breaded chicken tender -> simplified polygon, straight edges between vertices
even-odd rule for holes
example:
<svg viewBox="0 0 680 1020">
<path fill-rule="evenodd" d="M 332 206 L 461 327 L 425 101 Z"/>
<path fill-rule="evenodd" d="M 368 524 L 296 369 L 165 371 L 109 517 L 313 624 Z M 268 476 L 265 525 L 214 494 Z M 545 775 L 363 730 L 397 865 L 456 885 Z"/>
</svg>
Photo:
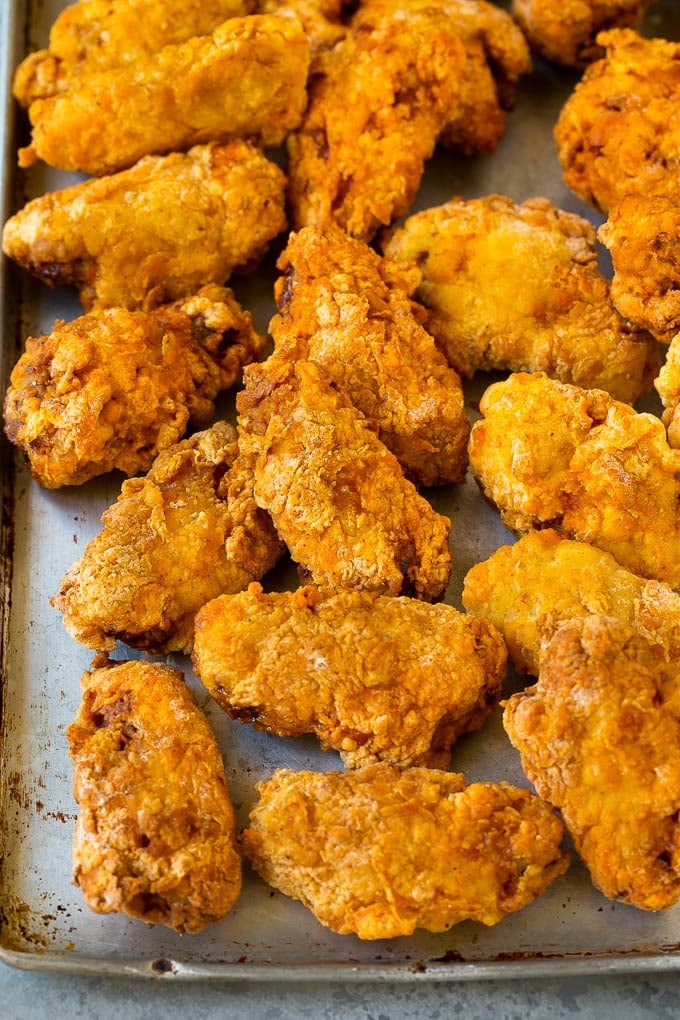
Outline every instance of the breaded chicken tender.
<svg viewBox="0 0 680 1020">
<path fill-rule="evenodd" d="M 464 579 L 462 600 L 467 613 L 490 622 L 503 636 L 511 659 L 517 672 L 538 675 L 541 635 L 544 625 L 591 614 L 597 614 L 616 618 L 651 642 L 660 645 L 668 658 L 680 663 L 680 595 L 661 582 L 643 579 L 619 565 L 611 555 L 587 543 L 565 539 L 552 529 L 527 534 L 512 545 L 500 547 L 486 560 L 473 566 Z"/>
<path fill-rule="evenodd" d="M 27 107 L 35 100 L 78 87 L 77 80 L 109 68 L 130 65 L 159 51 L 163 46 L 185 42 L 194 36 L 210 34 L 225 19 L 250 14 L 254 7 L 254 0 L 76 0 L 59 13 L 50 30 L 48 48 L 30 54 L 19 65 L 14 75 L 13 94 L 23 107 Z"/>
<path fill-rule="evenodd" d="M 655 415 L 635 412 L 631 406 L 613 400 L 604 391 L 583 389 L 551 380 L 539 374 L 515 374 L 487 389 L 479 405 L 483 418 L 471 428 L 470 465 L 485 497 L 498 508 L 507 527 L 519 533 L 552 526 L 568 537 L 589 543 L 612 554 L 620 565 L 643 577 L 660 580 L 675 588 L 680 587 L 680 451 L 669 448 L 663 424 Z"/>
<path fill-rule="evenodd" d="M 408 598 L 393 598 L 355 590 L 322 591 L 309 585 L 294 592 L 265 594 L 256 582 L 244 593 L 222 596 L 206 604 L 196 616 L 193 668 L 214 699 L 230 716 L 282 737 L 315 733 L 325 750 L 338 749 L 345 766 L 355 768 L 380 760 L 403 766 L 449 767 L 452 743 L 462 734 L 480 728 L 499 699 L 507 655 L 503 641 L 493 627 L 444 604 L 433 606 Z"/>
<path fill-rule="evenodd" d="M 129 311 L 119 308 L 90 313 L 68 323 L 59 320 L 50 334 L 27 339 L 25 351 L 14 368 L 4 403 L 5 431 L 9 439 L 26 453 L 33 478 L 47 488 L 77 484 L 117 468 L 129 476 L 148 469 L 159 452 L 180 440 L 189 426 L 206 427 L 213 416 L 217 394 L 239 381 L 243 366 L 262 355 L 266 340 L 254 330 L 252 316 L 241 308 L 230 290 L 210 284 L 191 297 L 150 311 Z"/>
<path fill-rule="evenodd" d="M 665 361 L 654 384 L 663 404 L 664 409 L 661 420 L 666 424 L 669 446 L 680 450 L 680 335 L 673 338 L 668 349 Z"/>
<path fill-rule="evenodd" d="M 596 44 L 596 36 L 603 30 L 616 28 L 637 28 L 652 0 L 512 0 L 511 13 L 522 29 L 532 48 L 542 58 L 562 66 L 580 69 L 603 56 L 603 46 Z"/>
<path fill-rule="evenodd" d="M 210 36 L 198 36 L 127 66 L 97 73 L 78 82 L 76 87 L 53 97 L 35 100 L 28 109 L 33 132 L 30 146 L 18 150 L 20 166 L 29 167 L 39 158 L 58 169 L 104 176 L 130 167 L 146 154 L 163 154 L 210 142 L 229 142 L 243 137 L 263 146 L 280 146 L 288 132 L 299 126 L 305 108 L 309 50 L 308 40 L 298 21 L 271 15 L 253 15 L 225 20 Z"/>
<path fill-rule="evenodd" d="M 680 77 L 677 69 L 680 56 L 680 42 L 644 38 L 631 29 L 614 29 L 599 34 L 596 41 L 606 49 L 606 56 L 590 65 L 562 109 L 555 128 L 555 139 L 565 181 L 582 200 L 605 214 L 628 194 L 636 195 L 674 188 L 680 166 Z"/>
<path fill-rule="evenodd" d="M 381 443 L 364 417 L 315 363 L 270 361 L 244 369 L 246 388 L 237 395 L 241 450 L 248 459 L 255 478 L 254 494 L 257 504 L 270 513 L 279 536 L 284 541 L 298 567 L 302 580 L 320 586 L 357 588 L 387 595 L 411 595 L 430 602 L 443 596 L 451 573 L 450 520 L 436 512 L 404 476 L 394 455 Z"/>
<path fill-rule="evenodd" d="M 88 180 L 34 199 L 6 222 L 3 232 L 3 252 L 48 284 L 75 284 L 85 309 L 112 307 L 148 308 L 186 296 L 208 283 L 224 283 L 235 269 L 255 266 L 270 242 L 285 226 L 284 198 L 285 178 L 281 170 L 250 143 L 240 141 L 224 145 L 197 146 L 185 154 L 143 158 L 133 169 L 96 180 Z"/>
<path fill-rule="evenodd" d="M 81 645 L 104 652 L 113 649 L 116 640 L 153 653 L 191 652 L 195 614 L 202 605 L 220 594 L 242 590 L 272 567 L 284 550 L 267 515 L 255 505 L 252 494 L 253 479 L 243 459 L 239 457 L 236 430 L 225 422 L 218 422 L 210 429 L 186 439 L 159 454 L 146 476 L 124 481 L 119 499 L 102 514 L 103 530 L 95 536 L 62 579 L 58 592 L 50 602 L 62 614 L 65 628 Z"/>
<path fill-rule="evenodd" d="M 465 480 L 469 427 L 459 375 L 452 370 L 421 323 L 422 314 L 409 298 L 418 276 L 377 255 L 366 243 L 349 237 L 332 224 L 326 228 L 308 227 L 291 236 L 277 264 L 284 274 L 274 285 L 279 312 L 269 325 L 277 356 L 292 360 L 311 360 L 321 365 L 332 381 L 345 391 L 354 405 L 376 426 L 379 437 L 396 456 L 406 475 L 417 484 L 436 485 Z"/>
<path fill-rule="evenodd" d="M 240 847 L 257 872 L 272 886 L 305 904 L 320 922 L 340 934 L 355 934 L 365 941 L 409 935 L 417 928 L 441 932 L 468 918 L 492 926 L 529 903 L 569 866 L 569 855 L 559 847 L 564 827 L 549 807 L 532 793 L 501 782 L 466 786 L 462 775 L 423 768 L 403 770 L 381 762 L 346 774 L 302 772 L 280 769 L 258 787 L 260 798 L 251 810 L 249 827 L 240 835 Z"/>
<path fill-rule="evenodd" d="M 241 863 L 235 839 L 235 820 L 218 743 L 179 670 L 164 664 L 132 661 L 104 665 L 82 675 L 82 701 L 67 734 L 78 813 L 73 848 L 74 881 L 80 888 L 90 909 L 101 914 L 121 912 L 150 924 L 162 924 L 181 932 L 195 933 L 224 917 L 238 899 L 241 887 Z"/>
<path fill-rule="evenodd" d="M 544 371 L 550 376 L 588 388 L 604 388 L 617 399 L 632 403 L 650 389 L 660 362 L 658 346 L 648 334 L 627 324 L 613 307 L 608 282 L 598 268 L 595 229 L 585 218 L 560 210 L 545 198 L 532 198 L 519 205 L 503 195 L 494 195 L 466 201 L 458 198 L 414 214 L 383 243 L 384 254 L 407 266 L 420 268 L 423 276 L 413 295 L 428 309 L 427 327 L 452 366 L 468 378 L 479 370 Z"/>
<path fill-rule="evenodd" d="M 594 883 L 604 895 L 649 911 L 670 907 L 680 899 L 680 666 L 667 661 L 660 645 L 652 645 L 621 622 L 594 615 L 562 623 L 543 647 L 538 684 L 507 700 L 503 722 L 512 743 L 520 752 L 524 771 L 541 796 L 559 810 L 577 850 L 589 870 Z"/>
</svg>

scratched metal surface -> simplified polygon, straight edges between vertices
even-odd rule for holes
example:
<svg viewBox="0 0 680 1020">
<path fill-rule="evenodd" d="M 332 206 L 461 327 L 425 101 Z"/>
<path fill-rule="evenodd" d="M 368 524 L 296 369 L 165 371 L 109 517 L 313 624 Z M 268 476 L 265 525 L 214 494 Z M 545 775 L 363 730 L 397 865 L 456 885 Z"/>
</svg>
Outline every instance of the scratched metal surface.
<svg viewBox="0 0 680 1020">
<path fill-rule="evenodd" d="M 3 488 L 2 547 L 2 746 L 0 786 L 0 959 L 16 967 L 215 980 L 324 979 L 406 981 L 538 976 L 577 972 L 674 970 L 680 963 L 680 907 L 657 915 L 612 903 L 595 891 L 579 861 L 534 904 L 491 929 L 469 921 L 437 936 L 422 932 L 410 938 L 370 943 L 335 935 L 322 927 L 304 907 L 269 889 L 246 869 L 243 895 L 228 918 L 197 936 L 182 936 L 118 916 L 100 917 L 89 912 L 71 881 L 71 841 L 75 812 L 64 732 L 78 705 L 80 676 L 92 656 L 68 637 L 49 601 L 65 571 L 99 527 L 99 515 L 118 495 L 119 475 L 62 491 L 46 492 L 34 483 L 3 441 L 0 464 Z M 428 167 L 415 208 L 438 204 L 456 194 L 472 197 L 500 191 L 519 201 L 543 194 L 561 207 L 597 219 L 564 187 L 552 143 L 552 126 L 576 76 L 538 64 L 533 75 L 521 84 L 516 111 L 509 116 L 506 136 L 495 155 L 469 159 L 438 152 Z M 4 143 L 2 220 L 32 196 L 73 182 L 76 178 L 41 167 L 28 173 L 15 171 L 15 149 L 27 130 L 8 93 L 11 71 L 26 51 L 46 43 L 49 27 L 61 4 L 9 0 L 0 10 L 0 101 Z M 183 668 L 218 736 L 240 825 L 245 823 L 257 782 L 278 766 L 325 769 L 342 767 L 336 753 L 320 753 L 314 740 L 283 741 L 226 719 L 201 689 L 186 660 L 172 659 Z M 2 268 L 3 349 L 0 380 L 3 391 L 25 336 L 49 330 L 55 318 L 74 318 L 81 310 L 72 294 L 50 291 L 5 262 Z M 463 575 L 471 565 L 511 538 L 469 480 L 467 484 L 430 493 L 436 509 L 451 516 L 455 568 L 446 599 L 459 606 Z M 452 769 L 464 772 L 468 781 L 507 780 L 526 787 L 517 755 L 504 736 L 497 711 L 479 733 L 462 739 L 453 749 Z M 264 331 L 274 308 L 271 295 L 276 251 L 272 251 L 255 277 L 231 282 Z M 678 0 L 660 0 L 646 18 L 645 33 L 680 39 Z M 294 585 L 293 566 L 285 564 L 266 583 L 273 588 Z M 470 414 L 490 377 L 480 377 L 466 389 Z M 221 413 L 233 416 L 233 395 L 222 404 Z M 121 646 L 117 658 L 131 654 Z"/>
</svg>

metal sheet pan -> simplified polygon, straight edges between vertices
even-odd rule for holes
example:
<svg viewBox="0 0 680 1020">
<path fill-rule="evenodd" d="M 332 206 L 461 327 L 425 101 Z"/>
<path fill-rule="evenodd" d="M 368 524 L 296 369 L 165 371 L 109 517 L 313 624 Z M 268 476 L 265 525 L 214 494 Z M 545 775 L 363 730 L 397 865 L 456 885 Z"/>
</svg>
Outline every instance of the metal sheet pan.
<svg viewBox="0 0 680 1020">
<path fill-rule="evenodd" d="M 437 936 L 423 932 L 400 940 L 366 943 L 326 931 L 303 906 L 287 899 L 247 872 L 241 901 L 225 920 L 197 936 L 184 936 L 119 917 L 90 914 L 71 880 L 71 841 L 75 812 L 64 732 L 78 706 L 80 677 L 92 656 L 68 637 L 49 601 L 65 571 L 99 527 L 99 513 L 116 498 L 121 480 L 118 476 L 57 492 L 42 491 L 2 444 L 2 750 L 0 792 L 0 960 L 24 968 L 215 980 L 326 979 L 404 981 L 540 976 L 568 973 L 666 970 L 680 967 L 680 907 L 655 915 L 610 902 L 596 892 L 579 861 L 534 904 L 491 929 L 469 922 Z M 534 74 L 521 84 L 516 111 L 509 117 L 506 137 L 495 155 L 469 159 L 438 152 L 429 165 L 415 208 L 437 204 L 457 194 L 470 198 L 498 191 L 518 200 L 542 194 L 561 207 L 597 219 L 563 185 L 552 141 L 552 125 L 577 76 L 537 63 Z M 38 166 L 29 173 L 15 173 L 15 149 L 27 129 L 8 92 L 12 69 L 28 49 L 45 44 L 50 24 L 61 5 L 57 0 L 6 0 L 0 11 L 0 60 L 4 138 L 3 220 L 31 196 L 72 182 L 74 178 Z M 279 765 L 296 768 L 339 769 L 339 757 L 321 753 L 313 740 L 282 741 L 225 719 L 191 674 L 186 660 L 175 660 L 184 668 L 218 736 L 240 824 L 245 823 L 257 781 Z M 73 295 L 48 290 L 4 262 L 2 280 L 3 349 L 0 381 L 3 389 L 25 336 L 48 330 L 56 317 L 72 318 L 81 311 Z M 455 566 L 447 598 L 457 606 L 466 569 L 511 538 L 469 480 L 467 485 L 431 493 L 436 508 L 452 516 Z M 452 768 L 465 773 L 468 781 L 507 780 L 526 787 L 517 756 L 504 736 L 497 712 L 479 733 L 462 739 L 454 748 Z M 271 294 L 276 251 L 272 251 L 256 276 L 235 283 L 236 292 L 264 331 L 274 309 Z M 647 15 L 644 32 L 680 39 L 678 0 L 658 0 Z M 274 588 L 295 584 L 293 567 L 284 564 L 267 583 Z M 479 377 L 466 390 L 471 414 L 489 377 Z M 219 410 L 233 415 L 233 395 Z M 132 654 L 121 646 L 118 658 Z"/>
</svg>

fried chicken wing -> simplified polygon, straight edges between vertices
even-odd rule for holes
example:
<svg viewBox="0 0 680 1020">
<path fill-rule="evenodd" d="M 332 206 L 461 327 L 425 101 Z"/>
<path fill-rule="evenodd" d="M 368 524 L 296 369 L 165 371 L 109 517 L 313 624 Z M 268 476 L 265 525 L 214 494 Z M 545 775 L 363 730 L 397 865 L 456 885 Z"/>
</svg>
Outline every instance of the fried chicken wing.
<svg viewBox="0 0 680 1020">
<path fill-rule="evenodd" d="M 674 588 L 680 587 L 680 451 L 669 448 L 663 424 L 655 415 L 635 412 L 631 406 L 616 401 L 600 390 L 584 390 L 537 375 L 515 374 L 505 381 L 488 387 L 479 405 L 483 418 L 472 427 L 470 443 L 470 465 L 484 495 L 498 508 L 507 527 L 520 533 L 551 525 L 568 537 L 589 543 L 612 554 L 620 565 L 641 576 L 665 582 Z"/>
<path fill-rule="evenodd" d="M 34 199 L 4 224 L 3 252 L 48 284 L 76 284 L 86 310 L 109 307 L 148 308 L 189 295 L 206 283 L 224 283 L 236 268 L 256 265 L 272 239 L 285 227 L 284 198 L 285 178 L 280 169 L 251 144 L 239 141 L 224 145 L 197 146 L 185 154 L 143 158 L 134 168 L 102 179 L 88 180 Z"/>
<path fill-rule="evenodd" d="M 129 311 L 119 308 L 90 313 L 69 323 L 58 321 L 50 334 L 26 340 L 26 350 L 14 368 L 4 404 L 5 430 L 8 438 L 26 453 L 33 477 L 46 488 L 77 484 L 117 468 L 129 476 L 148 469 L 159 452 L 181 439 L 189 425 L 205 428 L 213 417 L 215 396 L 240 380 L 242 367 L 261 356 L 267 341 L 254 330 L 252 316 L 241 308 L 230 290 L 210 284 L 191 297 L 150 311 Z"/>
<path fill-rule="evenodd" d="M 469 378 L 478 370 L 545 371 L 550 376 L 588 388 L 603 388 L 622 401 L 632 402 L 649 390 L 660 363 L 658 346 L 646 333 L 629 326 L 612 306 L 608 282 L 598 269 L 595 228 L 582 217 L 559 210 L 546 199 L 536 197 L 518 205 L 505 196 L 494 195 L 467 201 L 455 198 L 445 204 L 415 213 L 385 240 L 383 252 L 403 265 L 420 269 L 423 276 L 413 295 L 428 309 L 427 327 L 453 367 Z"/>
<path fill-rule="evenodd" d="M 223 593 L 240 591 L 272 567 L 283 551 L 268 516 L 255 505 L 252 494 L 253 478 L 245 462 L 239 457 L 236 430 L 220 421 L 210 429 L 186 439 L 159 454 L 146 476 L 124 481 L 119 499 L 102 514 L 103 530 L 95 536 L 62 579 L 58 593 L 52 598 L 52 605 L 63 614 L 64 627 L 77 641 L 94 650 L 109 651 L 117 641 L 155 653 L 191 651 L 195 613 L 203 604 Z"/>
<path fill-rule="evenodd" d="M 500 547 L 486 560 L 473 566 L 465 576 L 462 599 L 466 612 L 490 622 L 503 636 L 517 672 L 538 675 L 541 634 L 546 621 L 557 622 L 594 613 L 618 619 L 651 642 L 659 644 L 669 659 L 680 663 L 680 595 L 661 582 L 643 579 L 619 565 L 611 555 L 587 543 L 565 539 L 552 529 L 527 534 L 512 545 Z"/>
<path fill-rule="evenodd" d="M 652 645 L 621 622 L 594 615 L 561 624 L 543 647 L 538 684 L 507 700 L 503 723 L 514 746 L 520 751 L 523 768 L 540 795 L 559 809 L 576 848 L 590 872 L 593 882 L 605 895 L 650 911 L 669 907 L 680 900 L 680 675 L 678 663 L 668 663 L 659 645 Z"/>
<path fill-rule="evenodd" d="M 333 382 L 346 391 L 353 404 L 376 426 L 379 437 L 397 457 L 405 473 L 417 484 L 433 485 L 464 481 L 467 465 L 467 443 L 470 429 L 460 379 L 448 364 L 421 323 L 420 311 L 409 298 L 418 274 L 406 272 L 375 253 L 368 245 L 346 235 L 333 224 L 325 228 L 308 227 L 291 236 L 277 264 L 284 274 L 274 285 L 279 312 L 269 324 L 277 356 L 292 360 L 311 360 L 321 365 Z"/>
<path fill-rule="evenodd" d="M 664 408 L 662 419 L 667 429 L 668 441 L 670 446 L 676 449 L 680 449 L 680 339 L 675 337 L 668 348 L 666 359 L 655 382 L 655 387 L 661 399 Z"/>
<path fill-rule="evenodd" d="M 76 80 L 109 68 L 135 64 L 168 45 L 182 43 L 195 36 L 210 34 L 223 20 L 252 13 L 255 0 L 123 0 L 79 0 L 62 9 L 51 27 L 48 48 L 32 53 L 24 59 L 15 71 L 12 93 L 22 106 L 27 107 L 36 99 L 45 98 L 78 86 Z"/>
<path fill-rule="evenodd" d="M 614 29 L 597 35 L 597 43 L 605 48 L 606 55 L 588 67 L 560 113 L 554 132 L 558 155 L 566 182 L 583 201 L 606 213 L 626 196 L 674 189 L 680 167 L 680 78 L 677 73 L 680 43 L 644 38 L 632 29 Z"/>
<path fill-rule="evenodd" d="M 388 595 L 412 595 L 430 602 L 444 595 L 451 569 L 449 542 L 450 520 L 435 512 L 403 474 L 393 454 L 381 443 L 364 417 L 313 362 L 282 362 L 270 360 L 244 369 L 246 388 L 237 395 L 241 448 L 253 467 L 256 503 L 271 514 L 278 533 L 298 565 L 303 580 L 324 587 L 354 587 Z"/>
<path fill-rule="evenodd" d="M 82 701 L 67 735 L 73 770 L 73 785 L 78 811 L 73 850 L 74 880 L 83 893 L 88 907 L 98 913 L 121 912 L 150 924 L 162 924 L 181 932 L 195 933 L 224 917 L 238 899 L 241 887 L 241 863 L 235 839 L 235 820 L 218 743 L 179 670 L 164 664 L 129 661 L 104 665 L 82 675 Z"/>
<path fill-rule="evenodd" d="M 498 700 L 505 671 L 506 649 L 496 629 L 445 604 L 433 606 L 414 599 L 388 597 L 357 590 L 326 592 L 310 586 L 291 592 L 265 594 L 257 583 L 245 592 L 212 600 L 197 613 L 193 654 L 194 670 L 215 700 L 231 716 L 283 737 L 315 733 L 325 750 L 338 749 L 345 765 L 354 768 L 380 760 L 403 766 L 449 767 L 452 743 L 463 733 L 480 728 Z"/>
<path fill-rule="evenodd" d="M 491 926 L 529 903 L 569 866 L 569 855 L 560 848 L 563 826 L 547 805 L 533 794 L 502 783 L 465 785 L 462 775 L 422 768 L 399 769 L 381 762 L 346 774 L 302 772 L 280 769 L 266 782 L 258 785 L 260 798 L 251 811 L 249 827 L 241 834 L 240 841 L 244 854 L 267 883 L 305 904 L 320 922 L 340 934 L 355 934 L 366 940 L 410 935 L 417 927 L 441 932 L 468 918 Z"/>
<path fill-rule="evenodd" d="M 210 36 L 197 36 L 181 44 L 166 47 L 145 60 L 139 59 L 133 65 L 102 71 L 78 82 L 77 86 L 57 96 L 35 100 L 28 109 L 33 133 L 30 146 L 19 150 L 19 165 L 29 167 L 39 158 L 59 169 L 104 176 L 130 167 L 146 154 L 163 154 L 210 142 L 229 142 L 243 137 L 265 146 L 280 146 L 288 132 L 299 126 L 305 108 L 309 50 L 307 37 L 297 21 L 271 15 L 253 15 L 225 20 Z"/>
</svg>

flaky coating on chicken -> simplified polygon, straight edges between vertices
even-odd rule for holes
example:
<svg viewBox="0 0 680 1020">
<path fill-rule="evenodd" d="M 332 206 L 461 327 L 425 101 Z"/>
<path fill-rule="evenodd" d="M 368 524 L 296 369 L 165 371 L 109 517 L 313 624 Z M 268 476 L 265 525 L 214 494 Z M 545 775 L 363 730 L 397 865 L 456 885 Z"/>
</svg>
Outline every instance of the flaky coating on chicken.
<svg viewBox="0 0 680 1020">
<path fill-rule="evenodd" d="M 511 13 L 523 31 L 533 50 L 544 59 L 562 66 L 581 69 L 604 55 L 603 46 L 596 42 L 597 35 L 603 30 L 617 28 L 637 28 L 652 0 L 512 0 Z"/>
<path fill-rule="evenodd" d="M 254 496 L 258 505 L 269 512 L 304 581 L 323 587 L 357 588 L 392 596 L 411 595 L 430 602 L 443 596 L 451 574 L 450 520 L 436 512 L 404 476 L 395 457 L 379 440 L 365 418 L 314 362 L 283 362 L 271 360 L 244 369 L 245 389 L 237 395 L 241 450 L 248 459 L 255 478 Z"/>
<path fill-rule="evenodd" d="M 316 73 L 324 52 L 332 48 L 347 34 L 351 1 L 341 0 L 258 0 L 257 7 L 258 12 L 290 17 L 298 20 L 302 26 L 309 41 L 310 53 L 310 74 Z"/>
<path fill-rule="evenodd" d="M 237 268 L 254 267 L 271 241 L 285 226 L 284 198 L 285 178 L 281 170 L 250 143 L 241 141 L 222 145 L 196 146 L 185 154 L 177 153 L 164 157 L 146 157 L 129 170 L 99 179 L 91 179 L 34 199 L 6 222 L 3 232 L 3 252 L 49 285 L 74 284 L 86 310 L 117 306 L 133 309 L 151 307 L 189 295 L 208 282 L 223 284 Z"/>
<path fill-rule="evenodd" d="M 305 904 L 320 922 L 340 934 L 355 934 L 366 940 L 411 935 L 416 928 L 442 932 L 468 918 L 492 926 L 529 903 L 569 866 L 569 856 L 559 847 L 564 827 L 548 806 L 531 793 L 503 783 L 465 785 L 462 775 L 423 768 L 400 770 L 383 762 L 344 774 L 333 772 L 325 774 L 280 769 L 258 787 L 260 798 L 251 810 L 249 827 L 240 835 L 240 847 L 257 872 L 272 886 Z"/>
<path fill-rule="evenodd" d="M 334 223 L 354 237 L 369 241 L 381 225 L 388 224 L 408 209 L 419 186 L 425 162 L 433 153 L 436 141 L 457 101 L 465 55 L 463 46 L 447 15 L 434 8 L 417 9 L 405 19 L 378 12 L 374 18 L 364 17 L 362 23 L 327 53 L 309 84 L 309 105 L 300 128 L 288 136 L 288 196 L 292 225 L 296 228 Z"/>
<path fill-rule="evenodd" d="M 241 887 L 241 863 L 235 837 L 235 820 L 221 757 L 215 737 L 178 669 L 160 663 L 132 662 L 109 663 L 82 675 L 82 701 L 67 734 L 73 770 L 73 787 L 78 809 L 73 848 L 74 880 L 83 893 L 88 907 L 98 913 L 121 912 L 150 924 L 162 924 L 181 932 L 195 933 L 224 917 L 238 899 Z"/>
<path fill-rule="evenodd" d="M 380 256 L 365 243 L 349 237 L 332 224 L 324 228 L 308 227 L 292 235 L 276 266 L 285 274 L 276 281 L 275 294 L 279 312 L 269 325 L 277 356 L 290 360 L 311 360 L 321 365 L 331 380 L 346 392 L 352 402 L 376 428 L 379 436 L 398 459 L 406 475 L 417 484 L 436 485 L 464 481 L 467 467 L 467 443 L 470 429 L 459 375 L 451 369 L 422 324 L 422 312 L 409 298 L 419 273 L 406 271 Z"/>
<path fill-rule="evenodd" d="M 465 611 L 488 621 L 503 635 L 511 659 L 517 672 L 538 675 L 541 635 L 546 625 L 591 614 L 616 618 L 652 643 L 658 644 L 668 658 L 680 664 L 680 595 L 661 582 L 641 578 L 619 565 L 611 555 L 587 543 L 566 539 L 552 529 L 527 534 L 512 545 L 500 547 L 486 560 L 473 566 L 465 576 L 462 599 Z"/>
<path fill-rule="evenodd" d="M 223 593 L 240 591 L 272 567 L 283 551 L 269 518 L 253 501 L 253 478 L 239 453 L 235 428 L 221 421 L 211 428 L 186 439 L 159 454 L 146 476 L 124 481 L 119 499 L 102 514 L 103 528 L 66 573 L 51 604 L 62 614 L 65 628 L 76 640 L 95 651 L 113 650 L 116 640 L 154 653 L 191 652 L 195 613 L 203 604 Z"/>
<path fill-rule="evenodd" d="M 676 449 L 680 449 L 680 338 L 677 336 L 672 339 L 667 351 L 666 359 L 654 384 L 663 404 L 662 420 L 667 428 L 668 441 L 670 446 Z"/>
<path fill-rule="evenodd" d="M 126 169 L 148 154 L 164 154 L 210 142 L 229 142 L 243 137 L 263 146 L 280 146 L 288 132 L 299 126 L 307 102 L 306 87 L 310 44 L 297 20 L 269 15 L 252 15 L 225 20 L 210 36 L 197 36 L 175 46 L 166 46 L 156 54 L 127 66 L 100 72 L 79 81 L 77 86 L 59 95 L 33 101 L 28 110 L 32 128 L 31 145 L 19 150 L 19 164 L 30 167 L 39 158 L 59 169 L 102 176 Z"/>
<path fill-rule="evenodd" d="M 78 79 L 109 68 L 130 65 L 159 51 L 163 46 L 181 43 L 195 36 L 210 34 L 218 25 L 228 18 L 246 15 L 254 9 L 254 0 L 161 0 L 76 0 L 59 13 L 50 29 L 48 47 L 29 54 L 16 69 L 13 82 L 13 94 L 23 107 L 27 107 L 35 100 L 78 87 Z"/>
<path fill-rule="evenodd" d="M 551 526 L 570 538 L 585 541 L 612 554 L 620 565 L 643 577 L 660 580 L 675 588 L 680 587 L 680 452 L 669 447 L 663 423 L 653 414 L 635 412 L 631 406 L 614 400 L 603 391 L 583 389 L 548 379 L 544 374 L 516 374 L 487 388 L 479 405 L 483 417 L 472 428 L 469 450 L 471 467 L 485 497 L 498 508 L 506 527 L 520 533 Z"/>
<path fill-rule="evenodd" d="M 251 314 L 242 309 L 229 289 L 209 284 L 192 297 L 148 311 L 129 311 L 119 308 L 90 313 L 68 323 L 58 320 L 50 334 L 27 339 L 26 348 L 13 371 L 4 403 L 5 433 L 26 454 L 33 477 L 46 488 L 77 484 L 117 468 L 129 476 L 149 469 L 158 453 L 180 440 L 189 426 L 206 427 L 213 416 L 217 394 L 238 382 L 243 367 L 263 354 L 266 340 L 255 331 Z"/>
<path fill-rule="evenodd" d="M 585 218 L 558 209 L 547 199 L 536 197 L 519 204 L 500 194 L 467 201 L 457 198 L 412 215 L 383 242 L 383 253 L 405 266 L 418 268 L 423 276 L 413 295 L 429 311 L 426 325 L 451 365 L 468 378 L 479 370 L 542 371 L 553 377 L 585 387 L 605 389 L 618 399 L 632 403 L 650 389 L 660 362 L 658 346 L 644 330 L 637 330 L 624 321 L 611 302 L 608 282 L 598 268 L 595 229 Z"/>
<path fill-rule="evenodd" d="M 628 194 L 642 194 L 674 187 L 680 164 L 680 78 L 677 73 L 680 43 L 644 38 L 632 29 L 615 29 L 598 34 L 597 43 L 606 49 L 606 56 L 590 65 L 562 109 L 555 128 L 555 139 L 565 181 L 582 200 L 605 213 Z"/>
<path fill-rule="evenodd" d="M 651 644 L 619 621 L 595 615 L 562 623 L 543 646 L 538 684 L 511 697 L 505 705 L 504 725 L 512 743 L 520 752 L 524 771 L 541 796 L 559 810 L 577 850 L 589 870 L 594 883 L 605 895 L 650 911 L 669 907 L 680 899 L 680 682 L 678 662 L 668 663 L 660 646 Z"/>
<path fill-rule="evenodd" d="M 507 655 L 504 643 L 493 627 L 442 603 L 435 606 L 404 597 L 394 598 L 356 590 L 323 591 L 311 585 L 291 592 L 265 594 L 259 584 L 252 584 L 246 592 L 212 600 L 197 613 L 193 659 L 194 670 L 215 700 L 231 717 L 284 737 L 315 733 L 325 750 L 337 749 L 346 767 L 356 768 L 380 760 L 404 767 L 418 765 L 448 768 L 452 744 L 461 734 L 479 729 L 500 697 Z"/>
</svg>

